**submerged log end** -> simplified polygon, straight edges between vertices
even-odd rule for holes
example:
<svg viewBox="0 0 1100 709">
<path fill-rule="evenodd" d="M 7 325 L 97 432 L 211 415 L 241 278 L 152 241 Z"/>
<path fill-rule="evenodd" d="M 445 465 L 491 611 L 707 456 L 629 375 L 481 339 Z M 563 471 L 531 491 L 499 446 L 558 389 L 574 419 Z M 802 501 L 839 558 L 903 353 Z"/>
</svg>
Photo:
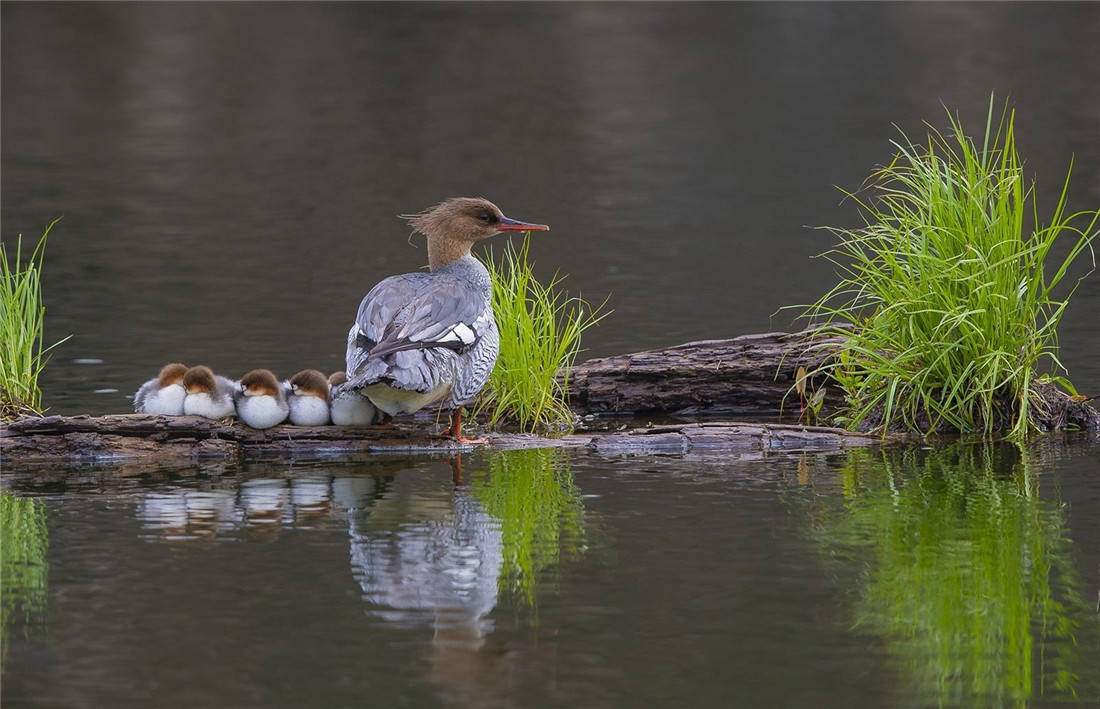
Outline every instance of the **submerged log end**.
<svg viewBox="0 0 1100 709">
<path fill-rule="evenodd" d="M 806 452 L 838 451 L 856 447 L 867 447 L 909 441 L 909 436 L 894 434 L 880 436 L 857 433 L 827 427 L 775 424 L 714 422 L 648 427 L 594 437 L 588 446 L 590 450 L 602 454 L 680 454 L 718 452 L 761 454 L 772 452 Z"/>
</svg>

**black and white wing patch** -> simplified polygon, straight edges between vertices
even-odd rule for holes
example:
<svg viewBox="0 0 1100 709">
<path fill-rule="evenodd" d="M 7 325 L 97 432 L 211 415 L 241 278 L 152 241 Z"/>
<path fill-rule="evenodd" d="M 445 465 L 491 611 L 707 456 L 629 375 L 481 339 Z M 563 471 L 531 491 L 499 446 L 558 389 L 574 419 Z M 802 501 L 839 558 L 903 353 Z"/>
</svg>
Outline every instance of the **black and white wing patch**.
<svg viewBox="0 0 1100 709">
<path fill-rule="evenodd" d="M 360 305 L 355 325 L 349 333 L 347 360 L 348 378 L 368 381 L 391 376 L 395 369 L 420 369 L 425 363 L 421 356 L 413 356 L 414 352 L 449 350 L 456 354 L 465 354 L 482 338 L 478 328 L 485 300 L 470 289 L 468 282 L 440 274 L 414 273 L 384 279 L 369 292 Z"/>
</svg>

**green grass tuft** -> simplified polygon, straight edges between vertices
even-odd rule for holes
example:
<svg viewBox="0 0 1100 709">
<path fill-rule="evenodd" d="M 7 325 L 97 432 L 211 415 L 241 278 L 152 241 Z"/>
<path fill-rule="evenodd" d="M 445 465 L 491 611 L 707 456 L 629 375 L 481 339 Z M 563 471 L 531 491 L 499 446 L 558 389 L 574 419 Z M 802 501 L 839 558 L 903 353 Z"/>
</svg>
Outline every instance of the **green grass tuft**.
<svg viewBox="0 0 1100 709">
<path fill-rule="evenodd" d="M 490 273 L 493 285 L 492 301 L 500 333 L 500 353 L 488 386 L 475 413 L 490 412 L 490 427 L 506 421 L 525 431 L 548 433 L 564 433 L 572 430 L 574 418 L 565 395 L 570 369 L 579 353 L 582 333 L 608 315 L 604 303 L 594 308 L 581 298 L 567 296 L 559 289 L 564 277 L 556 275 L 545 285 L 533 276 L 533 265 L 529 260 L 530 232 L 517 249 L 511 242 L 505 249 L 500 264 L 495 263 L 491 253 L 483 261 Z"/>
<path fill-rule="evenodd" d="M 885 430 L 900 421 L 907 430 L 926 433 L 944 429 L 989 434 L 1003 429 L 1018 437 L 1028 434 L 1040 369 L 1065 371 L 1057 357 L 1057 325 L 1079 280 L 1057 298 L 1054 292 L 1083 252 L 1091 255 L 1099 211 L 1067 212 L 1066 197 L 1072 161 L 1052 216 L 1044 227 L 1039 219 L 1035 186 L 1026 184 L 1014 137 L 1014 111 L 1005 106 L 998 120 L 991 97 L 985 131 L 979 144 L 965 134 L 959 118 L 948 112 L 949 134 L 930 126 L 926 143 L 914 145 L 902 132 L 893 162 L 871 174 L 869 199 L 846 193 L 858 204 L 865 225 L 856 229 L 828 228 L 840 242 L 824 256 L 839 267 L 840 282 L 803 313 L 806 318 L 826 321 L 826 332 L 846 337 L 837 359 L 822 369 L 838 381 L 846 397 L 840 420 L 853 427 Z M 1055 243 L 1068 242 L 1060 259 L 1053 258 Z"/>
<path fill-rule="evenodd" d="M 45 309 L 42 303 L 41 277 L 46 239 L 59 218 L 49 224 L 26 263 L 22 262 L 22 237 L 17 237 L 15 259 L 9 263 L 7 251 L 0 243 L 0 419 L 41 412 L 41 391 L 38 385 L 38 377 L 48 361 L 50 351 L 69 337 L 43 349 L 43 330 Z"/>
</svg>

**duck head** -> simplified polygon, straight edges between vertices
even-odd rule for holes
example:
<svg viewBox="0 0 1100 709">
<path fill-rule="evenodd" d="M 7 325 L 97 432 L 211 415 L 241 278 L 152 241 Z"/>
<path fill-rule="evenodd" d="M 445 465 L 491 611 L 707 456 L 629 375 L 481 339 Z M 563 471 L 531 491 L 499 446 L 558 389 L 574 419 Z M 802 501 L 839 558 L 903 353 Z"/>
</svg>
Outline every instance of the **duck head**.
<svg viewBox="0 0 1100 709">
<path fill-rule="evenodd" d="M 157 384 L 159 388 L 163 388 L 175 384 L 181 383 L 189 368 L 185 365 L 180 363 L 171 363 L 163 366 L 158 375 Z"/>
<path fill-rule="evenodd" d="M 190 394 L 206 393 L 211 395 L 215 391 L 216 385 L 214 374 L 208 367 L 200 365 L 188 369 L 182 380 L 184 389 Z"/>
<path fill-rule="evenodd" d="M 550 226 L 519 221 L 506 217 L 496 205 L 484 198 L 452 198 L 417 214 L 400 215 L 416 230 L 424 234 L 427 238 L 429 265 L 432 270 L 469 255 L 473 243 L 506 231 L 548 231 Z"/>
<path fill-rule="evenodd" d="M 329 381 L 319 370 L 307 369 L 297 373 L 291 378 L 289 382 L 291 390 L 298 395 L 315 396 L 323 399 L 327 399 L 329 392 Z"/>
<path fill-rule="evenodd" d="M 264 369 L 256 369 L 245 374 L 240 381 L 240 387 L 244 396 L 260 396 L 265 395 L 277 397 L 279 393 L 279 385 L 275 376 L 270 370 Z"/>
</svg>

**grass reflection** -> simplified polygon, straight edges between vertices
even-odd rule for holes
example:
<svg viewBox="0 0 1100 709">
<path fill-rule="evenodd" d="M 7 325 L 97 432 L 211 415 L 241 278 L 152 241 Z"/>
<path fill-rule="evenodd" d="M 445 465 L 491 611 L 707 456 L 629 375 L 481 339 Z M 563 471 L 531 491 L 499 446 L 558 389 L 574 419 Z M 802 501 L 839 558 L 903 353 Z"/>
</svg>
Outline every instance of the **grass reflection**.
<svg viewBox="0 0 1100 709">
<path fill-rule="evenodd" d="M 0 669 L 4 666 L 9 646 L 10 634 L 18 623 L 25 634 L 44 622 L 47 599 L 47 567 L 46 556 L 49 544 L 45 504 L 33 498 L 17 497 L 6 491 L 0 491 L 0 642 L 3 646 L 0 652 Z"/>
<path fill-rule="evenodd" d="M 1021 703 L 1034 696 L 1096 696 L 1097 681 L 1096 654 L 1097 618 L 1084 602 L 1073 562 L 1062 504 L 1038 495 L 1038 477 L 1031 471 L 1027 454 L 1012 446 L 973 446 L 961 443 L 938 450 L 885 454 L 879 459 L 866 451 L 852 451 L 840 471 L 843 504 L 826 509 L 815 521 L 815 533 L 831 557 L 862 559 L 866 564 L 857 581 L 856 626 L 882 637 L 908 683 L 905 694 L 918 704 Z"/>
<path fill-rule="evenodd" d="M 487 456 L 488 468 L 472 476 L 470 488 L 488 514 L 500 521 L 502 553 L 503 557 L 499 583 L 500 590 L 515 593 L 530 607 L 537 610 L 537 591 L 545 585 L 557 568 L 563 551 L 568 555 L 579 555 L 586 547 L 585 518 L 580 491 L 576 486 L 567 456 L 561 450 L 537 449 L 491 453 Z"/>
</svg>

